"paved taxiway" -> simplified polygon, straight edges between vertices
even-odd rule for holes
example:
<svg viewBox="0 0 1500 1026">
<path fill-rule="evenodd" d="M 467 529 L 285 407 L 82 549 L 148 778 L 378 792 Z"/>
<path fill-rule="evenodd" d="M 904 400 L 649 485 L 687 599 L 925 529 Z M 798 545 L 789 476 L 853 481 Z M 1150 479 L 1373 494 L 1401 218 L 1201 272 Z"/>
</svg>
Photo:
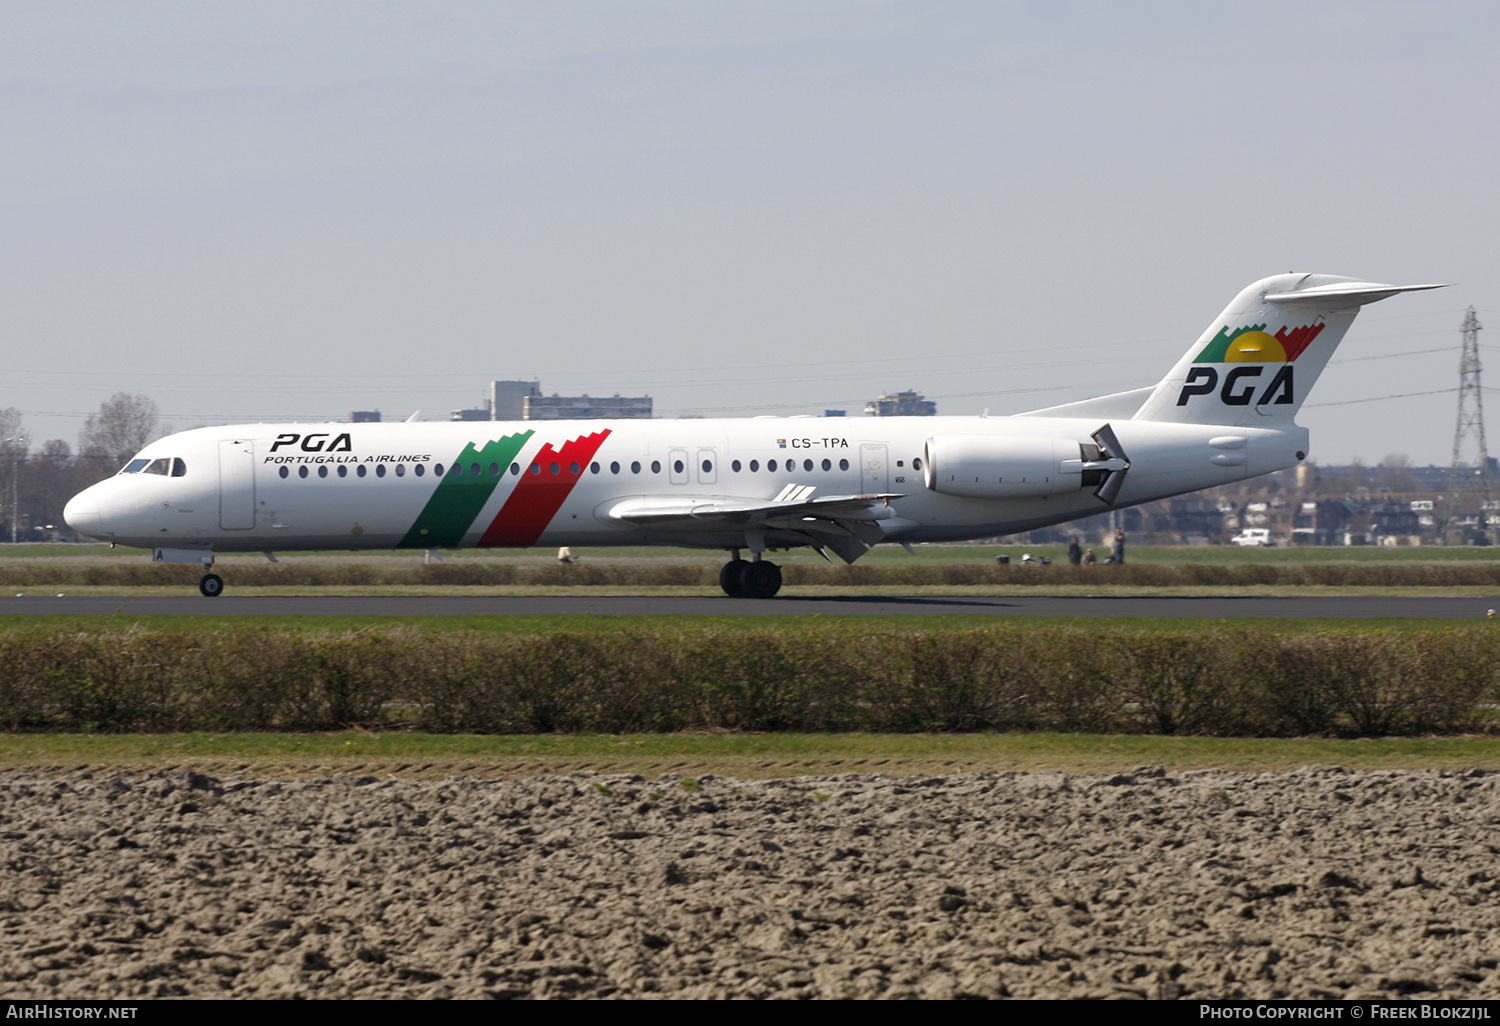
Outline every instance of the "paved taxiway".
<svg viewBox="0 0 1500 1026">
<path fill-rule="evenodd" d="M 534 615 L 538 614 L 811 616 L 928 615 L 1197 618 L 1325 618 L 1358 620 L 1392 618 L 1484 619 L 1490 609 L 1500 609 L 1500 596 L 1474 598 L 1380 596 L 1372 597 L 1067 597 L 855 596 L 738 601 L 727 597 L 625 596 L 323 596 L 309 597 L 231 596 L 209 599 L 197 595 L 138 597 L 116 596 L 76 596 L 30 593 L 0 598 L 0 615 L 289 615 L 293 616 Z"/>
</svg>

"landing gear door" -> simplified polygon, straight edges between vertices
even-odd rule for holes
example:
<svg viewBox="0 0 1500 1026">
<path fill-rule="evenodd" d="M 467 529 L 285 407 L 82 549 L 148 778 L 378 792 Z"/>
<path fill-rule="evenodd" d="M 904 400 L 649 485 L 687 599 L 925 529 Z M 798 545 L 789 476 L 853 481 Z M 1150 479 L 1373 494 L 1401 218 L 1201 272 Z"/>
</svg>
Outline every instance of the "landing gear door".
<svg viewBox="0 0 1500 1026">
<path fill-rule="evenodd" d="M 888 483 L 888 467 L 887 446 L 883 444 L 861 443 L 860 452 L 862 476 L 861 491 L 865 493 L 886 493 L 890 491 Z"/>
<path fill-rule="evenodd" d="M 254 452 L 253 442 L 245 440 L 221 440 L 219 444 L 219 481 L 220 525 L 223 530 L 247 530 L 253 528 L 255 523 Z"/>
</svg>

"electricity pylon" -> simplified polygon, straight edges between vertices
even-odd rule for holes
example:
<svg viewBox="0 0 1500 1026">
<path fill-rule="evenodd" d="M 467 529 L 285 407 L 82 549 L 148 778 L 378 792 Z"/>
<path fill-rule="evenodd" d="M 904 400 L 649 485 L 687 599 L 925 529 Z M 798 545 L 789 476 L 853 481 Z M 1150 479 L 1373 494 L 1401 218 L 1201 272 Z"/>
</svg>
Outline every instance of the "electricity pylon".
<svg viewBox="0 0 1500 1026">
<path fill-rule="evenodd" d="M 1478 333 L 1480 326 L 1474 309 L 1471 305 L 1462 324 L 1463 345 L 1460 363 L 1460 382 L 1458 400 L 1458 413 L 1450 475 L 1453 488 L 1476 485 L 1486 493 L 1490 491 L 1491 483 L 1483 420 Z M 1465 435 L 1472 435 L 1477 443 L 1478 451 L 1477 471 L 1472 473 L 1461 461 L 1460 452 Z"/>
</svg>

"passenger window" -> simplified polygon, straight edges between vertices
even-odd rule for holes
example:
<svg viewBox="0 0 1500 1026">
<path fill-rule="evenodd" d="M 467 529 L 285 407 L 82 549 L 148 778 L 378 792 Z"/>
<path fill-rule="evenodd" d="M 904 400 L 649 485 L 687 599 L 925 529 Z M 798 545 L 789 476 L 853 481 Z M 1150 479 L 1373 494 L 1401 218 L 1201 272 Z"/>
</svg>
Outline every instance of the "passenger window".
<svg viewBox="0 0 1500 1026">
<path fill-rule="evenodd" d="M 367 467 L 362 464 L 357 467 L 356 472 L 358 477 L 362 478 L 367 475 Z"/>
<path fill-rule="evenodd" d="M 826 471 L 830 471 L 832 467 L 831 461 L 827 459 L 823 459 L 821 464 L 822 470 Z"/>
<path fill-rule="evenodd" d="M 684 464 L 681 459 L 674 461 L 673 468 L 675 473 L 681 474 L 684 470 Z"/>
<path fill-rule="evenodd" d="M 279 469 L 279 476 L 284 479 L 289 476 L 289 469 L 285 466 L 281 466 Z"/>
<path fill-rule="evenodd" d="M 415 476 L 420 477 L 424 476 L 425 470 L 424 465 L 419 463 L 414 466 L 414 472 Z M 340 476 L 343 476 L 343 468 L 340 466 Z"/>
<path fill-rule="evenodd" d="M 577 476 L 580 472 L 580 468 L 578 462 L 571 462 L 569 466 L 569 472 L 571 476 Z"/>
<path fill-rule="evenodd" d="M 471 476 L 480 476 L 482 473 L 482 469 L 481 465 L 477 463 L 473 463 L 470 467 L 470 472 Z"/>
<path fill-rule="evenodd" d="M 659 461 L 652 461 L 651 467 L 652 473 L 657 474 L 661 473 L 661 465 Z"/>
<path fill-rule="evenodd" d="M 600 473 L 601 470 L 600 465 L 597 461 L 591 463 L 590 467 L 591 473 L 596 475 Z"/>
<path fill-rule="evenodd" d="M 380 464 L 376 466 L 376 476 L 382 478 L 385 476 L 386 468 L 384 464 Z"/>
<path fill-rule="evenodd" d="M 560 471 L 560 465 L 556 462 L 549 463 L 549 471 L 550 475 L 554 476 L 558 475 Z"/>
<path fill-rule="evenodd" d="M 318 477 L 326 479 L 328 473 L 326 465 L 321 465 L 318 469 Z"/>
<path fill-rule="evenodd" d="M 513 462 L 510 468 L 510 472 L 512 476 L 518 476 L 520 472 L 520 468 L 518 463 Z"/>
<path fill-rule="evenodd" d="M 539 475 L 541 471 L 540 465 L 534 461 L 529 468 L 529 473 L 534 476 Z"/>
<path fill-rule="evenodd" d="M 305 465 L 298 468 L 298 473 L 299 477 L 305 479 L 308 475 L 308 469 Z"/>
<path fill-rule="evenodd" d="M 702 464 L 702 469 L 705 474 L 712 472 L 713 467 L 712 462 L 708 460 L 704 460 Z"/>
<path fill-rule="evenodd" d="M 398 463 L 395 468 L 396 476 L 401 477 L 405 475 L 405 465 Z"/>
<path fill-rule="evenodd" d="M 733 460 L 731 466 L 733 472 L 738 473 L 742 470 L 742 466 L 739 460 Z"/>
<path fill-rule="evenodd" d="M 341 464 L 337 468 L 337 473 L 340 478 L 345 478 L 347 475 L 347 466 Z M 420 472 L 421 467 L 418 467 L 418 471 Z"/>
<path fill-rule="evenodd" d="M 617 461 L 613 461 L 610 465 L 610 470 L 612 474 L 620 474 L 620 465 Z"/>
<path fill-rule="evenodd" d="M 639 461 L 633 461 L 631 464 L 631 472 L 638 475 L 641 471 L 641 465 Z"/>
<path fill-rule="evenodd" d="M 435 476 L 442 477 L 444 472 L 444 465 L 440 463 L 436 463 L 434 466 L 434 472 Z"/>
<path fill-rule="evenodd" d="M 849 461 L 846 459 L 841 459 L 839 462 L 839 466 L 841 471 L 845 471 L 849 470 Z"/>
<path fill-rule="evenodd" d="M 749 464 L 749 468 L 751 472 L 759 472 L 759 464 L 757 460 L 752 459 Z"/>
<path fill-rule="evenodd" d="M 181 477 L 185 476 L 187 471 L 185 461 L 180 458 L 173 458 L 172 471 L 171 477 Z"/>
<path fill-rule="evenodd" d="M 778 466 L 778 462 L 774 459 L 767 462 L 767 468 L 769 472 L 775 472 Z"/>
<path fill-rule="evenodd" d="M 498 463 L 491 463 L 489 467 L 489 472 L 490 476 L 499 476 L 501 472 L 501 469 Z"/>
<path fill-rule="evenodd" d="M 805 472 L 811 472 L 813 469 L 813 461 L 810 459 L 805 459 L 803 463 L 803 467 Z"/>
</svg>

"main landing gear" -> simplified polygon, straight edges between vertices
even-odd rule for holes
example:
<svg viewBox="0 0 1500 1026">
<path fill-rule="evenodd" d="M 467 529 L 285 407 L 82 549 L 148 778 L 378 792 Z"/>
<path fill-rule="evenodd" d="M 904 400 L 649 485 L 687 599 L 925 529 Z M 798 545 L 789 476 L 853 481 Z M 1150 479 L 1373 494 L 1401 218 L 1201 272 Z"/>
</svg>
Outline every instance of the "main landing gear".
<svg viewBox="0 0 1500 1026">
<path fill-rule="evenodd" d="M 200 579 L 199 588 L 202 595 L 206 597 L 217 597 L 222 593 L 224 586 L 223 580 L 219 575 L 212 573 L 207 573 Z"/>
<path fill-rule="evenodd" d="M 769 599 L 777 594 L 782 584 L 781 568 L 776 564 L 761 560 L 751 561 L 735 558 L 723 566 L 720 575 L 720 586 L 728 596 L 735 598 Z"/>
</svg>

